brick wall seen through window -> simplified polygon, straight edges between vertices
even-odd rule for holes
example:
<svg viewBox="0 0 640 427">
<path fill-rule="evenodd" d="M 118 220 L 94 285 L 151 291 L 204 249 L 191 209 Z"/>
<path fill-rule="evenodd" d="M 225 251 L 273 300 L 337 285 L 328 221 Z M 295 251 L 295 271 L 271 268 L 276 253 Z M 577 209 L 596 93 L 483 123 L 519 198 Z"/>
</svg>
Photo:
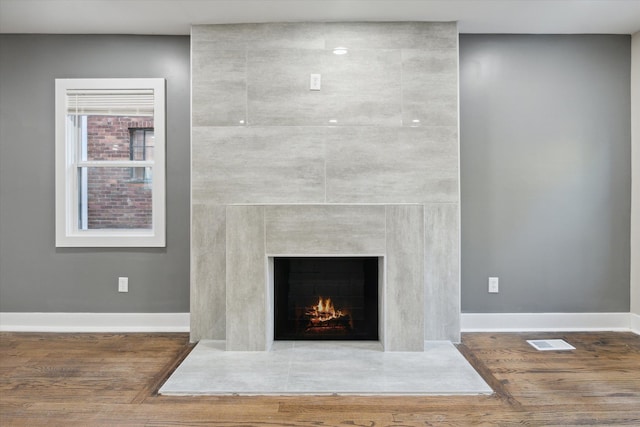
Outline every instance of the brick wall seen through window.
<svg viewBox="0 0 640 427">
<path fill-rule="evenodd" d="M 152 225 L 152 205 L 151 168 L 105 167 L 88 168 L 85 172 L 87 176 L 87 216 L 89 229 L 114 228 L 150 229 Z M 106 116 L 87 116 L 87 160 L 153 160 L 153 121 L 146 117 Z M 141 131 L 142 145 L 133 143 L 132 137 Z M 140 148 L 146 157 L 140 158 Z"/>
</svg>

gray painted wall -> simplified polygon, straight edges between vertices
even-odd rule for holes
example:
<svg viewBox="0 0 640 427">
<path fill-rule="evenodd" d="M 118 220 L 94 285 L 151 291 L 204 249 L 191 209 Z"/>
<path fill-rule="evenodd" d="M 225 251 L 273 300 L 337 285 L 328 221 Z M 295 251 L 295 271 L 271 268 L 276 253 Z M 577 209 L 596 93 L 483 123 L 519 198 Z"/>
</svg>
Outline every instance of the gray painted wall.
<svg viewBox="0 0 640 427">
<path fill-rule="evenodd" d="M 630 36 L 460 35 L 462 269 L 462 312 L 629 312 L 630 183 Z M 488 276 L 500 276 L 500 294 L 487 294 Z"/>
<path fill-rule="evenodd" d="M 189 154 L 190 150 L 189 53 L 189 37 L 24 35 L 0 35 L 0 312 L 189 312 Z M 155 249 L 81 249 L 55 248 L 54 237 L 54 78 L 112 77 L 165 77 L 167 90 L 167 247 Z M 117 276 L 129 276 L 129 293 L 117 293 Z"/>
<path fill-rule="evenodd" d="M 632 37 L 631 101 L 632 109 L 632 182 L 631 239 L 631 312 L 638 315 L 636 329 L 640 329 L 640 32 L 636 32 Z"/>
<path fill-rule="evenodd" d="M 75 36 L 0 35 L 0 311 L 183 312 L 189 311 L 189 37 Z M 630 154 L 629 91 L 630 45 L 629 36 L 513 36 L 461 35 L 461 64 L 462 307 L 464 312 L 550 312 L 629 311 L 629 269 Z M 53 81 L 54 77 L 167 77 L 168 110 L 167 173 L 168 244 L 166 250 L 54 249 Z M 495 296 L 486 293 L 488 275 L 499 275 L 501 292 Z M 130 276 L 130 293 L 117 294 L 117 275 Z"/>
</svg>

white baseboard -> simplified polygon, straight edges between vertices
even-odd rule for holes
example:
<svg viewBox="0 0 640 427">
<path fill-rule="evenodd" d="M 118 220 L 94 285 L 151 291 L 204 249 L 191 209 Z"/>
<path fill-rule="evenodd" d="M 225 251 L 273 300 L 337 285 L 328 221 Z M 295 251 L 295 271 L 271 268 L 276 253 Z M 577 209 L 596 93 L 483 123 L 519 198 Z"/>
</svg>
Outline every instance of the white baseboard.
<svg viewBox="0 0 640 427">
<path fill-rule="evenodd" d="M 461 313 L 461 332 L 511 332 L 544 331 L 635 331 L 639 331 L 638 323 L 632 326 L 634 315 L 636 323 L 640 317 L 629 313 Z"/>
<path fill-rule="evenodd" d="M 190 332 L 190 313 L 25 313 L 5 312 L 0 314 L 0 331 L 29 332 Z M 632 313 L 461 313 L 461 332 L 515 332 L 538 331 L 631 331 L 640 335 L 640 315 Z"/>
<path fill-rule="evenodd" d="M 0 331 L 29 332 L 190 332 L 190 313 L 58 313 L 2 312 L 0 316 Z"/>
<path fill-rule="evenodd" d="M 630 327 L 633 332 L 639 335 L 640 335 L 640 314 L 630 313 Z"/>
</svg>

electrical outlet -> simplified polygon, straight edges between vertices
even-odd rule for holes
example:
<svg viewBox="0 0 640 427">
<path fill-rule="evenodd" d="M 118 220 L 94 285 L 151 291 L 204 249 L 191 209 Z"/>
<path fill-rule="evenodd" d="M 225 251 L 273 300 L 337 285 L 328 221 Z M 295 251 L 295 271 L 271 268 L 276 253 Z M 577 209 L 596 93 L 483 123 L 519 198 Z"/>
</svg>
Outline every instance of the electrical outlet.
<svg viewBox="0 0 640 427">
<path fill-rule="evenodd" d="M 321 90 L 321 74 L 311 74 L 310 77 L 310 90 L 318 91 Z"/>
<path fill-rule="evenodd" d="M 118 292 L 128 292 L 128 277 L 119 277 L 118 280 Z"/>
<path fill-rule="evenodd" d="M 488 292 L 491 293 L 499 293 L 499 278 L 497 277 L 489 277 L 488 282 Z"/>
</svg>

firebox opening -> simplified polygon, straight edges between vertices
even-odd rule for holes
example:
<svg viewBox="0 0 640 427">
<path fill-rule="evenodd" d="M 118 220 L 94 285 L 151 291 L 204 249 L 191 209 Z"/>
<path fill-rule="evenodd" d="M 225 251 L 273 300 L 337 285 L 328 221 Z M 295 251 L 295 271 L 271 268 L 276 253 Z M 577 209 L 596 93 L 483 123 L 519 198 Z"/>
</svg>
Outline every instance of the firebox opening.
<svg viewBox="0 0 640 427">
<path fill-rule="evenodd" d="M 274 257 L 274 309 L 275 321 L 274 340 L 378 340 L 378 257 Z"/>
</svg>

